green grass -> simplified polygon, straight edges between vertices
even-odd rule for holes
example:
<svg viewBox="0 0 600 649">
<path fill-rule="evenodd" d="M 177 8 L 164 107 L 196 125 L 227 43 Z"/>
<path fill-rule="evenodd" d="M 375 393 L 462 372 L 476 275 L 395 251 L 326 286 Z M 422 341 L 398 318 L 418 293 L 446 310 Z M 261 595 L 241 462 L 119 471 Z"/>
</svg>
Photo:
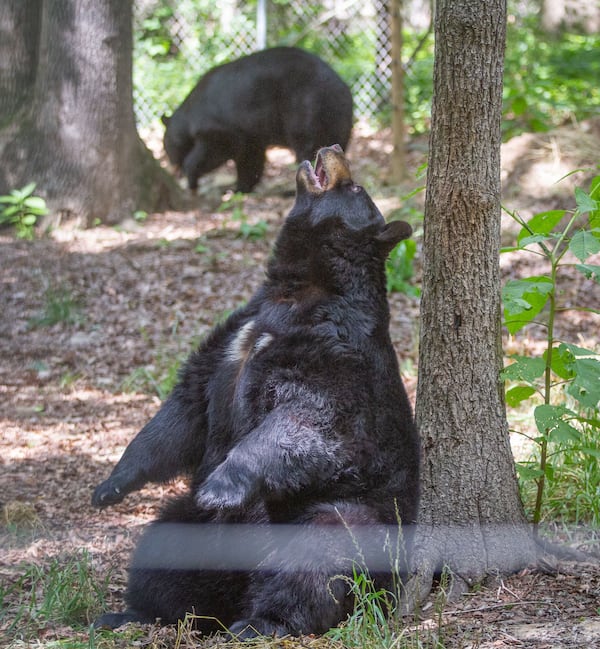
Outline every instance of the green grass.
<svg viewBox="0 0 600 649">
<path fill-rule="evenodd" d="M 99 614 L 105 605 L 105 595 L 107 591 L 109 576 L 99 579 L 94 571 L 90 554 L 85 550 L 76 555 L 65 558 L 53 558 L 47 565 L 27 564 L 20 567 L 19 573 L 12 584 L 0 584 L 0 632 L 6 637 L 14 641 L 30 639 L 55 626 L 66 625 L 81 629 L 88 626 L 95 616 Z"/>
<path fill-rule="evenodd" d="M 128 376 L 122 381 L 121 388 L 126 392 L 141 392 L 151 394 L 155 394 L 162 401 L 167 398 L 173 389 L 177 382 L 179 369 L 187 355 L 180 353 L 173 355 L 165 350 L 159 350 L 152 364 L 147 365 L 136 368 L 130 372 Z"/>
<path fill-rule="evenodd" d="M 419 623 L 417 612 L 412 626 L 410 618 L 399 616 L 397 603 L 402 594 L 402 587 L 399 581 L 394 593 L 376 587 L 368 572 L 358 569 L 354 573 L 352 579 L 347 578 L 348 586 L 355 600 L 354 610 L 347 620 L 337 627 L 330 630 L 325 636 L 348 649 L 443 649 L 445 645 L 444 638 L 444 628 L 442 615 L 447 602 L 447 591 L 448 575 L 444 572 L 434 600 L 434 624 L 424 628 Z"/>
<path fill-rule="evenodd" d="M 44 302 L 40 312 L 29 320 L 28 324 L 30 328 L 43 327 L 49 327 L 62 322 L 69 325 L 80 324 L 84 319 L 81 305 L 79 301 L 73 296 L 71 290 L 64 286 L 58 287 L 48 287 L 44 293 Z"/>
<path fill-rule="evenodd" d="M 193 630 L 194 615 L 190 615 L 177 626 L 164 627 L 155 633 L 133 624 L 117 631 L 95 630 L 89 625 L 106 607 L 106 596 L 110 574 L 100 578 L 94 570 L 92 559 L 88 552 L 83 551 L 75 556 L 55 558 L 45 565 L 26 564 L 19 567 L 11 584 L 0 584 L 0 645 L 8 647 L 23 647 L 35 640 L 46 649 L 58 647 L 65 648 L 112 649 L 142 645 L 152 649 L 214 646 L 214 640 L 202 637 Z M 331 630 L 320 638 L 309 639 L 312 649 L 444 649 L 442 614 L 447 600 L 443 582 L 434 603 L 435 623 L 425 628 L 395 614 L 396 595 L 376 588 L 368 574 L 357 568 L 352 578 L 346 578 L 349 588 L 355 599 L 355 611 L 343 624 Z M 222 641 L 223 645 L 231 648 L 248 647 L 280 649 L 283 641 L 273 638 L 258 638 L 250 642 Z M 290 649 L 307 646 L 304 639 L 284 641 Z"/>
<path fill-rule="evenodd" d="M 200 340 L 182 341 L 178 334 L 179 322 L 176 321 L 167 337 L 157 345 L 153 361 L 146 365 L 134 368 L 121 383 L 121 389 L 126 392 L 139 392 L 156 395 L 162 401 L 168 397 L 178 381 L 180 368 L 187 358 L 191 350 L 197 347 Z M 140 336 L 150 344 L 150 337 L 143 326 L 140 330 Z"/>
</svg>

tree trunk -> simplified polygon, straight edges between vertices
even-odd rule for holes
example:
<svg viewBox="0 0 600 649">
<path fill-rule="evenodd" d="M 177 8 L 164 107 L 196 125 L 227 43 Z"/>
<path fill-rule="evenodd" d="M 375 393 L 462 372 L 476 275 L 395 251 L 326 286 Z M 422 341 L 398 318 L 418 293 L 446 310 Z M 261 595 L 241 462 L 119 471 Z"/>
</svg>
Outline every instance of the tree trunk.
<svg viewBox="0 0 600 649">
<path fill-rule="evenodd" d="M 535 558 L 535 543 L 524 518 L 510 445 L 500 373 L 502 367 L 499 257 L 500 235 L 500 131 L 506 12 L 506 0 L 438 0 L 435 22 L 434 92 L 424 227 L 421 329 L 416 415 L 423 446 L 423 489 L 415 553 L 421 581 L 446 564 L 458 578 L 461 588 L 491 573 L 517 570 Z"/>
<path fill-rule="evenodd" d="M 21 106 L 31 97 L 37 61 L 42 0 L 5 0 L 0 6 L 0 129 L 4 126 Z"/>
<path fill-rule="evenodd" d="M 0 172 L 0 194 L 35 180 L 37 194 L 43 196 L 52 211 L 78 217 L 88 224 L 98 220 L 115 224 L 139 209 L 150 211 L 168 207 L 169 199 L 176 196 L 178 189 L 175 182 L 164 172 L 140 140 L 135 127 L 132 94 L 132 0 L 68 0 L 41 3 L 37 0 L 7 0 L 0 11 L 0 25 L 14 23 L 25 40 L 18 45 L 26 50 L 26 56 L 9 56 L 10 43 L 4 42 L 0 45 L 2 61 L 8 53 L 11 65 L 0 70 L 0 88 L 13 87 L 15 99 L 2 109 L 3 127 L 0 133 L 0 156 L 3 162 Z"/>
</svg>

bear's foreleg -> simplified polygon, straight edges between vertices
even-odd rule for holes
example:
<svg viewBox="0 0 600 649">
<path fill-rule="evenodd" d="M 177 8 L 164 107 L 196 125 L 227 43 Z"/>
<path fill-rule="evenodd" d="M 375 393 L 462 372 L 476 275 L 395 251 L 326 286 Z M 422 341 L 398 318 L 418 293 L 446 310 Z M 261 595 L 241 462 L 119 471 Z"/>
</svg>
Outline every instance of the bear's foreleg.
<svg viewBox="0 0 600 649">
<path fill-rule="evenodd" d="M 330 414 L 328 409 L 316 414 L 314 410 L 306 411 L 293 401 L 275 408 L 229 452 L 225 460 L 209 475 L 196 492 L 196 502 L 200 507 L 208 509 L 235 509 L 246 505 L 252 497 L 259 494 L 268 499 L 285 497 L 315 485 L 321 488 L 329 481 L 339 477 L 348 462 L 340 443 L 327 434 L 330 427 Z"/>
<path fill-rule="evenodd" d="M 92 499 L 92 505 L 103 507 L 121 502 L 128 493 L 139 489 L 148 482 L 164 482 L 180 474 L 199 462 L 204 452 L 205 434 L 205 426 L 204 415 L 199 407 L 191 407 L 176 391 L 167 400 L 156 414 L 130 443 L 108 479 L 96 487 Z"/>
</svg>

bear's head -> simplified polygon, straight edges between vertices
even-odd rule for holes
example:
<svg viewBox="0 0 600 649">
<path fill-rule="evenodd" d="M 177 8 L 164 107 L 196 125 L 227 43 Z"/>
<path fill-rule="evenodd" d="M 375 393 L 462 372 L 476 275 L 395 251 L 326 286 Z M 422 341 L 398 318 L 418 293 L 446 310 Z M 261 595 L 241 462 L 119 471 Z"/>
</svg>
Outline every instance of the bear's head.
<svg viewBox="0 0 600 649">
<path fill-rule="evenodd" d="M 337 292 L 355 274 L 365 274 L 370 268 L 373 276 L 383 277 L 385 258 L 400 241 L 409 237 L 412 231 L 408 222 L 394 221 L 387 224 L 367 192 L 352 180 L 349 164 L 340 145 L 319 149 L 314 166 L 308 161 L 301 162 L 296 177 L 296 198 L 295 203 L 283 226 L 275 247 L 275 252 L 269 268 L 269 276 L 295 275 L 298 282 L 306 281 Z"/>
</svg>

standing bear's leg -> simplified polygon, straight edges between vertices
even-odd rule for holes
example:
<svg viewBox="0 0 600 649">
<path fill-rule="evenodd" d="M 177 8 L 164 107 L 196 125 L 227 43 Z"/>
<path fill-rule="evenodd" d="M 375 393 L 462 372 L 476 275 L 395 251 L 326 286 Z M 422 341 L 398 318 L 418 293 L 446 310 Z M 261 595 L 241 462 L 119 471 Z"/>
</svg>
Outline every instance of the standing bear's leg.
<svg viewBox="0 0 600 649">
<path fill-rule="evenodd" d="M 235 157 L 235 161 L 237 173 L 237 177 L 236 192 L 248 193 L 251 192 L 261 179 L 264 170 L 266 150 L 265 145 L 261 142 L 254 142 L 248 139 L 243 144 Z"/>
<path fill-rule="evenodd" d="M 384 556 L 385 528 L 372 508 L 357 504 L 340 503 L 320 505 L 309 514 L 303 516 L 293 525 L 273 525 L 272 530 L 274 549 L 265 560 L 260 570 L 253 573 L 248 591 L 249 616 L 239 620 L 230 627 L 230 632 L 240 640 L 260 635 L 298 635 L 310 633 L 322 634 L 345 619 L 353 611 L 354 599 L 351 586 L 354 572 L 364 570 L 361 542 L 368 536 L 370 555 L 374 546 L 380 546 L 379 564 Z"/>
</svg>

